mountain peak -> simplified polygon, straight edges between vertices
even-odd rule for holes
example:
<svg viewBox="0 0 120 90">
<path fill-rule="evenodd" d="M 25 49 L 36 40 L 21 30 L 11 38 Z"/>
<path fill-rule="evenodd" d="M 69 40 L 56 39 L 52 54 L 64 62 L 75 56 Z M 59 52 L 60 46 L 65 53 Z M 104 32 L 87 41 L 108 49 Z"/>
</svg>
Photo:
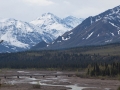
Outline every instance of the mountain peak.
<svg viewBox="0 0 120 90">
<path fill-rule="evenodd" d="M 68 16 L 65 18 L 77 18 L 73 16 L 72 16 Z"/>
<path fill-rule="evenodd" d="M 45 21 L 52 20 L 56 20 L 54 21 L 59 20 L 60 22 L 61 19 L 53 14 L 51 13 L 45 13 L 40 16 L 42 17 L 38 17 L 37 20 L 47 20 Z"/>
<path fill-rule="evenodd" d="M 57 38 L 59 36 L 60 36 L 66 32 L 73 29 L 75 27 L 79 24 L 81 23 L 80 20 L 72 16 L 70 16 L 66 19 L 62 19 L 51 13 L 46 13 L 42 14 L 42 16 L 31 22 L 33 24 L 41 28 L 41 29 L 46 31 Z"/>
<path fill-rule="evenodd" d="M 3 18 L 5 19 L 0 19 L 0 22 L 5 22 L 14 21 L 18 21 L 16 19 L 12 18 Z"/>
<path fill-rule="evenodd" d="M 42 14 L 42 16 L 49 16 L 47 15 L 55 16 L 55 15 L 49 12 L 47 13 Z"/>
<path fill-rule="evenodd" d="M 73 16 L 69 16 L 63 19 L 63 20 L 67 25 L 72 27 L 73 28 L 74 28 L 81 23 L 84 19 L 81 19 L 80 17 L 80 19 Z"/>
<path fill-rule="evenodd" d="M 45 13 L 43 14 L 35 20 L 34 20 L 29 23 L 31 23 L 39 27 L 45 27 L 50 24 L 53 25 L 51 24 L 57 23 L 61 23 L 61 19 L 53 14 L 51 13 Z"/>
<path fill-rule="evenodd" d="M 5 41 L 0 45 L 3 49 L 0 48 L 1 51 L 0 52 L 7 52 L 5 51 L 14 52 L 24 50 L 31 48 L 31 47 L 36 45 L 39 42 L 38 46 L 41 45 L 41 47 L 46 46 L 47 46 L 46 42 L 49 43 L 56 39 L 57 37 L 62 35 L 66 32 L 73 29 L 74 28 L 70 26 L 63 22 L 63 19 L 60 18 L 51 13 L 45 13 L 35 20 L 30 23 L 18 20 L 12 18 L 0 19 L 0 39 Z M 73 21 L 77 20 L 75 19 L 71 20 Z M 40 41 L 42 43 L 39 43 Z"/>
<path fill-rule="evenodd" d="M 23 50 L 28 49 L 34 45 L 35 45 L 41 41 L 43 41 L 43 39 L 49 42 L 50 41 L 52 41 L 53 37 L 53 36 L 47 33 L 47 34 L 42 30 L 39 28 L 33 25 L 26 22 L 21 21 L 11 18 L 6 18 L 8 19 L 4 19 L 0 20 L 0 39 L 5 41 L 0 45 L 2 48 L 3 46 L 3 50 L 1 51 L 0 52 L 6 52 L 6 50 L 12 52 L 19 50 Z"/>
<path fill-rule="evenodd" d="M 55 43 L 50 44 L 46 49 L 57 49 L 66 48 L 82 46 L 91 45 L 101 45 L 109 43 L 120 42 L 120 6 L 116 6 L 118 7 L 115 7 L 111 9 L 107 10 L 103 12 L 98 15 L 94 16 L 91 16 L 87 18 L 80 24 L 75 28 L 72 30 L 63 34 L 63 35 L 57 38 L 54 42 Z M 70 25 L 73 18 L 72 16 L 69 16 L 64 19 L 65 23 L 67 20 L 67 25 L 69 24 Z M 71 23 L 74 25 L 74 22 Z"/>
</svg>

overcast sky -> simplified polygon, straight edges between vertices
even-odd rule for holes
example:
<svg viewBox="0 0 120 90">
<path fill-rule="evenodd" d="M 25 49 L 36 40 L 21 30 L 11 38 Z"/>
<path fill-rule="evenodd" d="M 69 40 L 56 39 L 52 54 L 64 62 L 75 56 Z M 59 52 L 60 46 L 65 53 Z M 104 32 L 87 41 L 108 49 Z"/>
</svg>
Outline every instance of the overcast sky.
<svg viewBox="0 0 120 90">
<path fill-rule="evenodd" d="M 13 18 L 24 21 L 31 21 L 39 17 L 44 13 L 50 12 L 58 16 L 59 17 L 63 18 L 70 15 L 80 18 L 85 18 L 89 16 L 93 16 L 98 14 L 108 9 L 113 8 L 119 5 L 120 5 L 120 0 L 0 0 L 0 18 Z"/>
</svg>

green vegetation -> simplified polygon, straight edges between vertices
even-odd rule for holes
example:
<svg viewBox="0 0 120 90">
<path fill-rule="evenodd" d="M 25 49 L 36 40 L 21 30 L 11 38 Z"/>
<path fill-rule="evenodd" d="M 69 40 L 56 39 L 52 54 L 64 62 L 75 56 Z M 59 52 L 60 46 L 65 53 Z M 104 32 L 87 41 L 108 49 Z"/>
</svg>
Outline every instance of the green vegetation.
<svg viewBox="0 0 120 90">
<path fill-rule="evenodd" d="M 0 56 L 0 68 L 6 68 L 21 69 L 34 68 L 52 70 L 56 69 L 63 70 L 74 70 L 87 69 L 89 66 L 88 75 L 94 76 L 98 75 L 99 76 L 104 76 L 108 75 L 112 76 L 120 74 L 118 73 L 113 74 L 112 70 L 114 71 L 119 68 L 120 58 L 120 45 L 118 42 L 117 44 L 113 44 L 97 46 L 90 46 L 80 47 L 63 50 L 50 50 L 34 51 L 30 51 L 14 53 L 1 53 Z M 114 66 L 113 68 L 113 64 L 115 64 Z M 116 65 L 117 63 L 118 65 Z"/>
<path fill-rule="evenodd" d="M 68 50 L 68 51 L 77 52 L 78 53 L 79 52 L 83 54 L 88 54 L 92 55 L 97 54 L 106 56 L 107 55 L 116 56 L 120 56 L 120 43 L 116 43 L 112 44 L 105 45 L 97 46 L 90 46 L 80 47 L 69 49 Z"/>
<path fill-rule="evenodd" d="M 111 77 L 115 76 L 120 75 L 120 63 L 113 63 L 109 64 L 103 63 L 105 64 L 101 63 L 95 63 L 90 65 L 89 64 L 87 74 L 91 76 L 111 76 Z"/>
<path fill-rule="evenodd" d="M 120 86 L 119 86 L 117 90 L 120 90 Z"/>
</svg>

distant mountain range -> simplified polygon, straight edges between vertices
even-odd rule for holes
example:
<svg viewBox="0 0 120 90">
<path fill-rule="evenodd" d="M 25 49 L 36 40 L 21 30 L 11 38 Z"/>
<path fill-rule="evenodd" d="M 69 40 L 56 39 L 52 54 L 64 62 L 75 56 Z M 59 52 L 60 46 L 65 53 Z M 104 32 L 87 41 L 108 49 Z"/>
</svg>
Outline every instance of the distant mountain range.
<svg viewBox="0 0 120 90">
<path fill-rule="evenodd" d="M 62 35 L 66 32 L 71 30 L 81 23 L 84 19 L 79 19 L 75 17 L 71 16 L 65 17 L 67 18 L 62 19 L 56 16 L 51 13 L 47 13 L 43 14 L 40 18 L 39 16 L 36 20 L 31 21 L 30 23 L 34 24 L 34 25 L 39 27 L 46 32 L 47 32 L 52 35 L 55 36 L 55 39 Z"/>
<path fill-rule="evenodd" d="M 80 24 L 72 30 L 67 32 L 61 36 L 58 37 L 55 41 L 50 44 L 46 44 L 43 48 L 43 46 L 36 49 L 57 49 L 58 49 L 74 47 L 82 46 L 93 45 L 100 45 L 109 43 L 120 42 L 120 6 L 118 6 L 112 9 L 110 9 L 98 15 L 91 17 L 93 16 L 91 16 L 87 18 Z M 34 49 L 34 48 L 35 47 L 31 48 Z"/>
<path fill-rule="evenodd" d="M 72 29 L 83 21 L 83 19 L 78 19 L 74 17 L 70 16 L 66 18 L 62 19 L 50 13 L 46 13 L 37 19 L 30 22 L 25 22 L 17 20 L 11 18 L 5 19 L 1 19 L 0 22 L 0 39 L 4 41 L 0 44 L 0 52 L 15 52 L 20 51 L 27 50 L 34 46 L 40 42 L 42 42 L 49 43 L 54 41 L 57 37 L 62 35 L 63 34 L 67 31 L 73 30 Z M 68 21 L 68 25 L 67 23 Z"/>
</svg>

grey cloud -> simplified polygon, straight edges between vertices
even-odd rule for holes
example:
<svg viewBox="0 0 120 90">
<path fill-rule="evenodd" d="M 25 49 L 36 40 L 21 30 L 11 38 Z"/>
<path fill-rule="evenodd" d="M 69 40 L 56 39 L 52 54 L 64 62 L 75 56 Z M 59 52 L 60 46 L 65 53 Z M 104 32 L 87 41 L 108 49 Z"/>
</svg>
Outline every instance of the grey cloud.
<svg viewBox="0 0 120 90">
<path fill-rule="evenodd" d="M 41 14 L 48 12 L 50 12 L 62 18 L 63 18 L 69 15 L 73 15 L 80 18 L 85 18 L 89 16 L 93 16 L 102 12 L 108 9 L 118 6 L 120 4 L 120 0 L 46 0 L 49 1 L 48 4 L 45 5 L 38 5 L 33 2 L 34 4 L 32 5 L 28 2 L 24 2 L 24 0 L 0 0 L 0 17 L 4 18 L 8 17 L 6 18 L 14 18 L 20 20 L 26 21 L 30 21 L 37 18 L 37 17 L 41 16 Z M 28 1 L 30 0 L 26 0 Z M 45 4 L 45 2 L 43 3 Z"/>
</svg>

